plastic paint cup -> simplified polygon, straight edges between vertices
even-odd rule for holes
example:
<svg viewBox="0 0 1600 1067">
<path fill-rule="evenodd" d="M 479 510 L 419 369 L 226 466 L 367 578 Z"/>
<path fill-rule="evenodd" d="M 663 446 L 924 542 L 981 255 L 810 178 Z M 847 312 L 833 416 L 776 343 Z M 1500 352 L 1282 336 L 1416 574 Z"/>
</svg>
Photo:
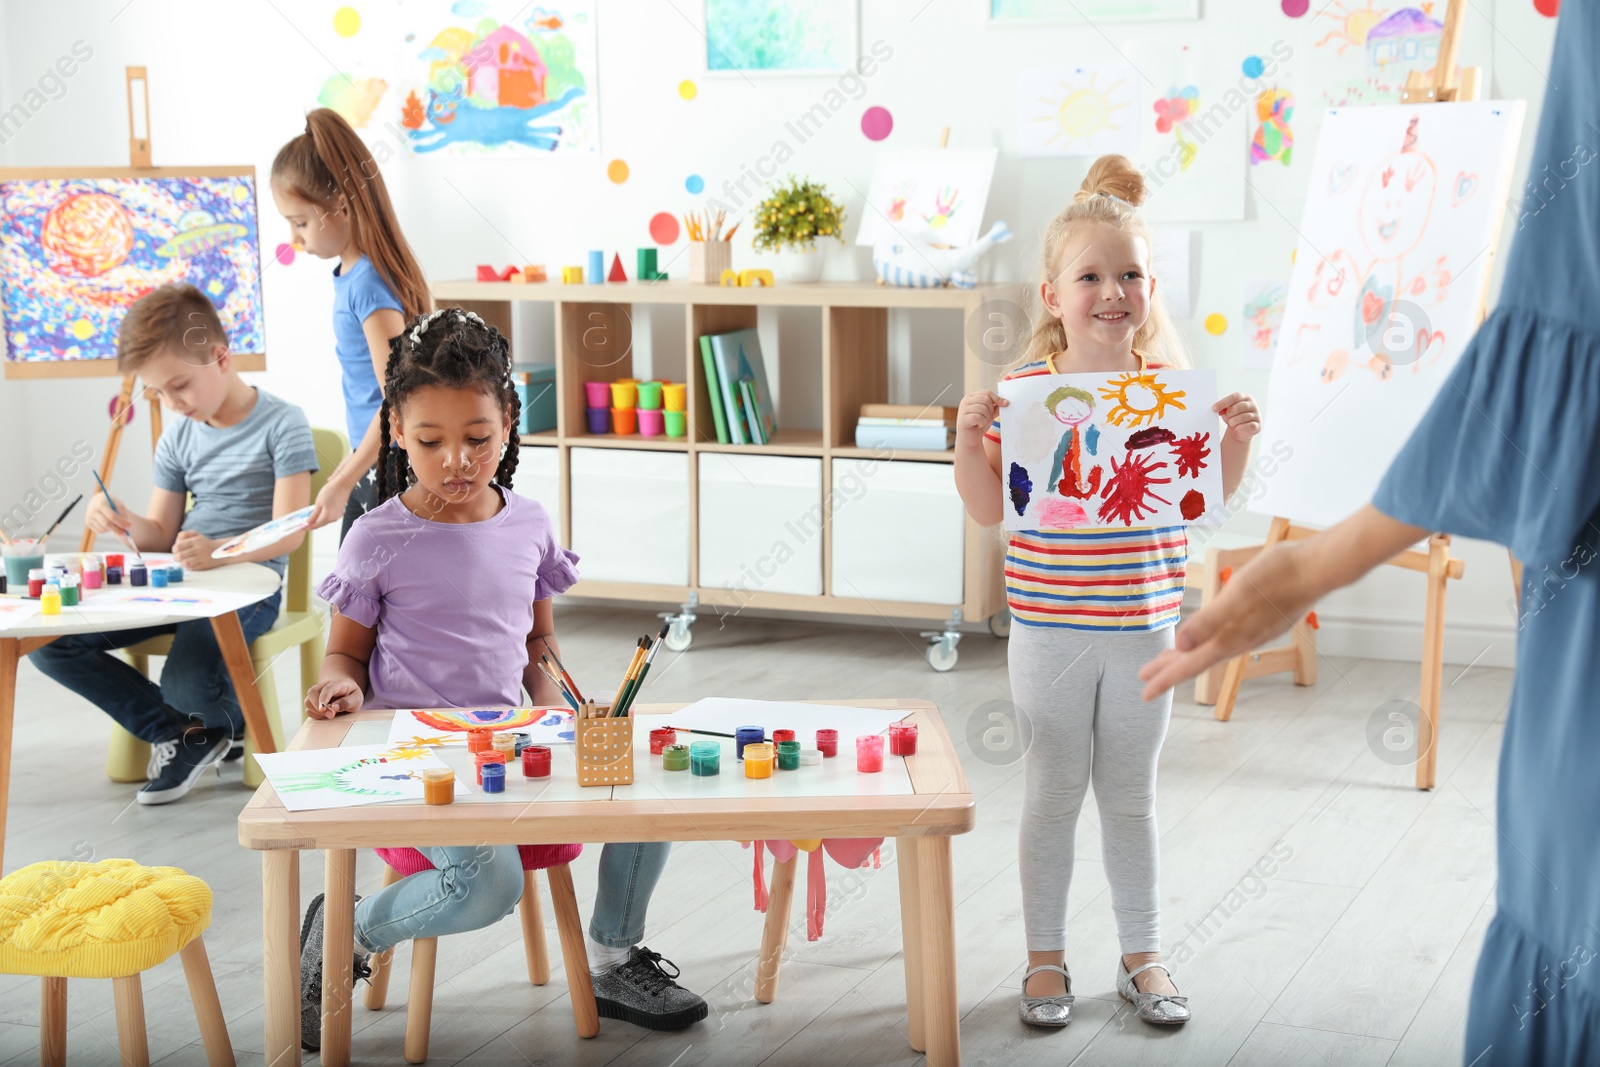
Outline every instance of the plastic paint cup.
<svg viewBox="0 0 1600 1067">
<path fill-rule="evenodd" d="M 523 749 L 521 757 L 524 777 L 529 778 L 545 778 L 551 775 L 551 750 L 549 746 L 539 745 L 530 745 Z"/>
<path fill-rule="evenodd" d="M 41 567 L 35 567 L 28 571 L 25 577 L 28 598 L 38 599 L 42 594 L 47 578 L 46 571 Z"/>
<path fill-rule="evenodd" d="M 659 410 L 662 406 L 662 389 L 663 383 L 659 381 L 641 381 L 637 387 L 637 407 L 641 410 Z"/>
<path fill-rule="evenodd" d="M 768 741 L 747 746 L 744 762 L 745 777 L 751 779 L 768 779 L 772 777 L 775 762 L 772 746 Z"/>
<path fill-rule="evenodd" d="M 687 383 L 669 383 L 662 384 L 663 407 L 670 412 L 682 412 L 686 411 L 687 389 Z"/>
<path fill-rule="evenodd" d="M 467 730 L 467 748 L 469 753 L 474 754 L 492 749 L 494 730 L 486 728 L 475 728 Z"/>
<path fill-rule="evenodd" d="M 105 563 L 107 567 L 116 567 L 122 569 L 126 567 L 124 555 L 119 553 L 107 553 L 105 556 Z"/>
<path fill-rule="evenodd" d="M 879 735 L 865 735 L 856 737 L 857 759 L 858 772 L 869 773 L 881 772 L 883 768 L 883 737 Z"/>
<path fill-rule="evenodd" d="M 611 400 L 611 383 L 606 381 L 586 381 L 584 384 L 586 400 L 586 406 L 591 409 L 602 408 L 609 408 Z"/>
<path fill-rule="evenodd" d="M 816 733 L 816 743 L 817 747 L 825 758 L 833 758 L 837 756 L 838 744 L 838 731 L 834 729 L 819 729 Z"/>
<path fill-rule="evenodd" d="M 455 777 L 452 769 L 448 767 L 429 767 L 422 771 L 423 790 L 425 805 L 446 805 L 453 802 Z"/>
<path fill-rule="evenodd" d="M 140 587 L 148 585 L 148 569 L 142 564 L 134 564 L 130 569 L 128 573 L 129 583 L 132 586 Z"/>
<path fill-rule="evenodd" d="M 736 728 L 735 736 L 736 748 L 736 758 L 742 760 L 746 749 L 749 744 L 762 742 L 765 736 L 764 727 L 756 726 L 742 726 Z"/>
<path fill-rule="evenodd" d="M 501 753 L 509 764 L 515 757 L 515 735 L 509 731 L 497 731 L 492 735 L 491 746 L 493 750 Z"/>
<path fill-rule="evenodd" d="M 822 753 L 818 750 L 813 748 L 800 750 L 798 761 L 800 766 L 816 766 L 821 765 L 824 758 Z"/>
<path fill-rule="evenodd" d="M 611 407 L 616 408 L 633 408 L 637 407 L 638 391 L 638 383 L 627 381 L 617 381 L 610 384 L 611 400 Z"/>
<path fill-rule="evenodd" d="M 505 762 L 503 754 L 492 749 L 477 752 L 473 756 L 478 784 L 483 785 L 483 768 L 490 764 L 499 764 L 503 766 Z"/>
<path fill-rule="evenodd" d="M 915 755 L 917 747 L 918 728 L 915 723 L 902 721 L 891 724 L 889 728 L 890 753 L 894 755 L 903 756 Z"/>
<path fill-rule="evenodd" d="M 108 566 L 106 570 L 105 583 L 112 586 L 121 584 L 124 572 L 121 566 Z"/>
<path fill-rule="evenodd" d="M 41 608 L 41 614 L 47 616 L 60 616 L 62 603 L 59 587 L 50 582 L 43 587 L 40 598 Z"/>
<path fill-rule="evenodd" d="M 779 770 L 798 770 L 800 765 L 800 743 L 795 740 L 777 741 L 777 766 Z"/>
<path fill-rule="evenodd" d="M 649 736 L 650 751 L 652 755 L 660 755 L 666 747 L 677 743 L 676 729 L 669 727 L 651 729 Z"/>
<path fill-rule="evenodd" d="M 638 430 L 641 436 L 660 436 L 664 428 L 663 412 L 658 409 L 638 409 L 637 414 Z"/>
<path fill-rule="evenodd" d="M 30 571 L 44 568 L 44 556 L 38 549 L 37 542 L 30 539 L 24 540 L 19 539 L 0 546 L 0 554 L 3 554 L 6 581 L 10 587 L 21 588 L 29 583 Z"/>
<path fill-rule="evenodd" d="M 167 569 L 169 582 L 175 584 L 179 584 L 183 582 L 184 578 L 184 571 L 182 567 L 176 564 L 171 564 Z"/>
<path fill-rule="evenodd" d="M 670 438 L 680 438 L 686 436 L 687 424 L 686 413 L 682 411 L 666 410 L 663 414 L 663 422 L 666 436 Z"/>
<path fill-rule="evenodd" d="M 506 783 L 506 769 L 504 763 L 488 762 L 483 765 L 480 770 L 482 787 L 485 793 L 504 793 Z"/>
<path fill-rule="evenodd" d="M 720 773 L 720 761 L 721 745 L 714 741 L 695 741 L 689 747 L 691 773 L 696 776 L 713 776 Z"/>
<path fill-rule="evenodd" d="M 513 732 L 514 744 L 514 757 L 520 759 L 524 750 L 532 744 L 531 736 L 524 732 Z"/>
<path fill-rule="evenodd" d="M 616 434 L 625 436 L 634 434 L 636 430 L 636 412 L 633 407 L 625 408 L 612 408 L 611 413 L 614 430 Z"/>
<path fill-rule="evenodd" d="M 79 580 L 77 576 L 69 575 L 63 581 L 60 589 L 62 607 L 76 607 L 79 603 Z"/>
<path fill-rule="evenodd" d="M 157 588 L 167 588 L 169 576 L 166 567 L 157 567 L 150 571 L 148 575 L 151 586 Z"/>
<path fill-rule="evenodd" d="M 88 590 L 93 590 L 101 588 L 103 583 L 103 571 L 97 559 L 93 564 L 85 567 L 83 574 L 83 589 Z"/>
<path fill-rule="evenodd" d="M 606 434 L 611 432 L 611 413 L 609 407 L 602 407 L 596 408 L 592 407 L 586 409 L 587 428 L 590 434 Z"/>
<path fill-rule="evenodd" d="M 796 732 L 791 729 L 775 729 L 772 733 L 772 739 L 774 743 L 779 743 L 796 740 Z"/>
<path fill-rule="evenodd" d="M 662 753 L 664 769 L 670 771 L 680 771 L 689 769 L 690 759 L 689 746 L 674 744 L 664 748 Z"/>
</svg>

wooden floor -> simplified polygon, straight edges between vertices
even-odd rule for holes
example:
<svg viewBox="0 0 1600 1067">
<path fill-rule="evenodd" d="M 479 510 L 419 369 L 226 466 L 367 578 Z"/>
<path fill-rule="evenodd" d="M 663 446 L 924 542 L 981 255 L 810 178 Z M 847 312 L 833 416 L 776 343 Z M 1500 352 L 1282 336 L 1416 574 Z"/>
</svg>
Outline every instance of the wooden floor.
<svg viewBox="0 0 1600 1067">
<path fill-rule="evenodd" d="M 1186 1028 L 1159 1031 L 1134 1019 L 1112 989 L 1117 949 L 1091 799 L 1080 832 L 1067 955 L 1078 996 L 1075 1022 L 1064 1031 L 1030 1031 L 1016 1020 L 1016 1000 L 1024 956 L 1015 842 L 1022 787 L 1021 764 L 986 764 L 968 745 L 1008 693 L 1004 643 L 982 634 L 963 638 L 958 668 L 942 676 L 926 667 L 915 631 L 728 618 L 703 614 L 688 654 L 663 653 L 650 676 L 650 699 L 684 701 L 708 694 L 779 698 L 922 697 L 937 701 L 958 742 L 978 800 L 978 829 L 954 844 L 964 1062 L 971 1064 L 1458 1064 L 1470 978 L 1493 903 L 1495 774 L 1511 672 L 1446 668 L 1438 789 L 1415 792 L 1412 767 L 1388 765 L 1368 745 L 1369 719 L 1385 701 L 1417 698 L 1415 664 L 1323 659 L 1318 686 L 1299 690 L 1282 678 L 1247 683 L 1231 724 L 1180 700 L 1161 761 L 1163 949 L 1189 960 L 1176 977 L 1196 1016 Z M 827 935 L 815 943 L 794 929 L 776 1003 L 761 1007 L 751 996 L 762 917 L 752 909 L 751 854 L 734 843 L 680 843 L 651 905 L 646 942 L 682 967 L 684 984 L 710 1001 L 710 1019 L 680 1034 L 656 1034 L 608 1020 L 594 1041 L 576 1039 L 559 962 L 545 988 L 527 985 L 517 921 L 441 940 L 430 1063 L 636 1065 L 919 1064 L 906 1042 L 893 849 L 885 847 L 882 869 L 845 873 L 830 862 Z M 172 807 L 143 808 L 99 773 L 108 721 L 25 666 L 20 685 L 7 869 L 38 860 L 120 857 L 178 865 L 208 880 L 217 897 L 207 943 L 240 1064 L 262 1063 L 260 858 L 236 846 L 234 818 L 247 797 L 235 764 Z M 618 676 L 649 616 L 571 607 L 557 612 L 565 660 L 584 680 Z M 176 957 L 144 976 L 152 1060 L 166 1066 L 206 1062 Z M 69 1062 L 114 1063 L 116 1035 L 110 982 L 70 984 Z M 400 1063 L 409 950 L 401 947 L 387 1011 L 355 1010 L 354 1063 Z M 0 977 L 0 1063 L 37 1063 L 37 980 Z M 594 895 L 596 848 L 574 865 L 584 916 Z M 322 859 L 306 854 L 302 899 L 320 890 Z M 359 859 L 360 892 L 376 889 L 380 864 L 369 852 Z M 293 667 L 280 663 L 279 686 L 286 700 L 300 688 Z"/>
</svg>

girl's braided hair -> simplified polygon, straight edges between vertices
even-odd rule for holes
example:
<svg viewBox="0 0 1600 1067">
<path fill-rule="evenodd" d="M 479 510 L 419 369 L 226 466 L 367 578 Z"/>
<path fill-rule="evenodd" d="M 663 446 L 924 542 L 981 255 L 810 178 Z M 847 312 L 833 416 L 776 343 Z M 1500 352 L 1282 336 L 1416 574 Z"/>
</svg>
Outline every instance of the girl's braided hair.
<svg viewBox="0 0 1600 1067">
<path fill-rule="evenodd" d="M 518 462 L 519 446 L 520 400 L 512 378 L 511 348 L 508 339 L 474 313 L 453 306 L 414 318 L 402 333 L 391 340 L 380 414 L 381 450 L 375 478 L 379 503 L 405 491 L 416 481 L 405 450 L 391 446 L 391 417 L 414 391 L 431 385 L 457 389 L 474 388 L 499 401 L 507 413 L 512 429 L 493 480 L 509 490 Z"/>
</svg>

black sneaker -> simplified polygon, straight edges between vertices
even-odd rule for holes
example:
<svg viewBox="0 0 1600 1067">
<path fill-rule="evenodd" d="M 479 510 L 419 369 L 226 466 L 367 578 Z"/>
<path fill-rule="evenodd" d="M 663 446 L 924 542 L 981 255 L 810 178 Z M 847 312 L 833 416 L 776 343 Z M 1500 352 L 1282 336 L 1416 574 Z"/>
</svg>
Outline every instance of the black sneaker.
<svg viewBox="0 0 1600 1067">
<path fill-rule="evenodd" d="M 708 1017 L 708 1006 L 701 997 L 683 988 L 674 980 L 681 972 L 672 962 L 640 944 L 631 948 L 628 961 L 593 978 L 593 985 L 598 1012 L 601 1017 L 623 1020 L 648 1029 L 665 1031 L 682 1029 Z"/>
<path fill-rule="evenodd" d="M 320 1050 L 320 1027 L 322 1010 L 324 905 L 324 894 L 317 894 L 308 906 L 301 933 L 302 1048 L 307 1051 Z M 370 956 L 363 953 L 353 953 L 353 982 L 368 978 L 372 973 L 369 964 Z"/>
<path fill-rule="evenodd" d="M 231 737 L 230 746 L 223 758 L 223 762 L 236 762 L 244 757 L 245 736 L 241 733 Z"/>
<path fill-rule="evenodd" d="M 231 732 L 227 730 L 191 727 L 175 739 L 153 744 L 147 772 L 150 780 L 135 796 L 139 804 L 152 805 L 170 803 L 187 795 L 203 771 L 221 759 L 230 744 Z"/>
</svg>

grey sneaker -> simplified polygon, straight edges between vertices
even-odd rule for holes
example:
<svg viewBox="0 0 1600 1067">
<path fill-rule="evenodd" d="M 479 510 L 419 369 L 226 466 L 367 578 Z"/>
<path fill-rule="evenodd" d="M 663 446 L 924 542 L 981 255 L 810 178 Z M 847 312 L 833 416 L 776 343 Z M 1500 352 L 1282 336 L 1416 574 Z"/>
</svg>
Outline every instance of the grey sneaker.
<svg viewBox="0 0 1600 1067">
<path fill-rule="evenodd" d="M 322 1013 L 324 904 L 324 894 L 317 894 L 308 906 L 301 933 L 302 1048 L 307 1051 L 320 1050 L 320 1026 Z M 358 981 L 370 977 L 369 955 L 356 952 L 353 956 L 353 980 Z"/>
<path fill-rule="evenodd" d="M 623 1020 L 648 1029 L 665 1031 L 682 1029 L 708 1017 L 708 1006 L 702 998 L 678 985 L 675 980 L 681 972 L 672 962 L 642 945 L 631 947 L 627 962 L 593 978 L 593 985 L 598 1012 L 601 1017 Z"/>
</svg>

